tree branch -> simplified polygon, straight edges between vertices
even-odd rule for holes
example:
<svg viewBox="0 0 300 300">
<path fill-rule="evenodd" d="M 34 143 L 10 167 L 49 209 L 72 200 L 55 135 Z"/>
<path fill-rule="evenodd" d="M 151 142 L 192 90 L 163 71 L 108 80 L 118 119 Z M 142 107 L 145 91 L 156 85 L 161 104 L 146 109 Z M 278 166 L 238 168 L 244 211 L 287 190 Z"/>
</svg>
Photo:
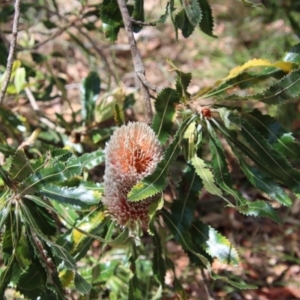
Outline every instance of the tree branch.
<svg viewBox="0 0 300 300">
<path fill-rule="evenodd" d="M 20 0 L 16 0 L 14 6 L 15 10 L 13 23 L 12 36 L 9 52 L 8 59 L 7 57 L 6 73 L 0 93 L 0 104 L 3 102 L 4 98 L 10 79 L 12 71 L 12 67 L 14 60 L 14 56 L 17 40 L 18 30 L 20 11 Z"/>
<path fill-rule="evenodd" d="M 117 0 L 127 34 L 130 47 L 134 65 L 134 69 L 140 83 L 141 91 L 143 97 L 145 101 L 146 106 L 148 123 L 152 122 L 153 115 L 150 97 L 149 86 L 145 76 L 145 68 L 138 50 L 135 39 L 133 33 L 132 25 L 132 21 L 127 8 L 126 4 L 124 0 Z M 142 81 L 141 77 L 144 79 Z"/>
<path fill-rule="evenodd" d="M 156 26 L 156 23 L 154 22 L 144 22 L 137 20 L 136 20 L 132 18 L 131 17 L 131 22 L 134 24 L 142 26 Z"/>
</svg>

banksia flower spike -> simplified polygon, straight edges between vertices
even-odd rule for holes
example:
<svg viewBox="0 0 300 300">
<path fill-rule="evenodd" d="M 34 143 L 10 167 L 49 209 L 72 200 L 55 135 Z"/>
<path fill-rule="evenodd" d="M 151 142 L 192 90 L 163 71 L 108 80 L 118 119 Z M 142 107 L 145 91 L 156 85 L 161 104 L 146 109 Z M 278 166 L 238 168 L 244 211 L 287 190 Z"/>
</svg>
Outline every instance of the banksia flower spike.
<svg viewBox="0 0 300 300">
<path fill-rule="evenodd" d="M 148 212 L 149 206 L 157 197 L 151 197 L 139 202 L 131 202 L 127 201 L 127 194 L 133 186 L 147 176 L 153 173 L 158 163 L 162 160 L 163 154 L 162 148 L 153 130 L 146 124 L 139 122 L 125 124 L 116 130 L 107 144 L 105 149 L 106 159 L 106 166 L 104 178 L 104 195 L 103 202 L 106 206 L 109 213 L 116 221 L 119 225 L 133 228 L 136 222 L 140 223 L 145 228 L 148 223 Z"/>
</svg>

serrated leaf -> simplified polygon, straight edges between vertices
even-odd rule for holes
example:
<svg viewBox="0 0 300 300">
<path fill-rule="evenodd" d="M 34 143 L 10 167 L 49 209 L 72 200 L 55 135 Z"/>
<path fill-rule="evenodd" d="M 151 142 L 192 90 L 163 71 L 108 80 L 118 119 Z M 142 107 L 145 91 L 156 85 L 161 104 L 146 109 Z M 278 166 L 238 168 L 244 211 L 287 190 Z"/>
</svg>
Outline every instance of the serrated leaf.
<svg viewBox="0 0 300 300">
<path fill-rule="evenodd" d="M 23 149 L 22 150 L 18 150 L 13 157 L 10 170 L 10 175 L 13 181 L 22 181 L 27 178 L 32 174 L 33 170 L 30 163 L 29 159 L 26 156 Z"/>
<path fill-rule="evenodd" d="M 86 294 L 90 291 L 92 287 L 90 283 L 88 283 L 77 271 L 75 274 L 74 283 L 77 290 L 82 294 Z"/>
<path fill-rule="evenodd" d="M 190 93 L 188 93 L 187 89 L 189 85 L 192 78 L 192 74 L 190 73 L 185 73 L 178 70 L 176 70 L 177 76 L 176 85 L 176 89 L 179 95 L 181 95 L 181 101 L 185 102 L 189 100 L 190 98 Z"/>
<path fill-rule="evenodd" d="M 292 167 L 285 157 L 284 157 L 269 144 L 267 142 L 257 131 L 244 120 L 242 125 L 242 129 L 241 133 L 250 147 L 254 149 L 261 159 L 263 159 L 265 165 L 271 167 L 276 178 L 281 181 L 292 189 L 295 189 L 295 191 L 300 191 L 300 172 Z"/>
<path fill-rule="evenodd" d="M 299 157 L 300 149 L 300 143 L 296 141 L 294 137 L 293 138 L 292 133 L 284 133 L 273 145 L 274 148 L 284 156 L 288 158 L 289 160 L 293 160 L 298 161 Z"/>
<path fill-rule="evenodd" d="M 139 201 L 144 199 L 155 195 L 161 192 L 165 187 L 167 183 L 167 177 L 166 179 L 168 168 L 171 163 L 177 156 L 179 152 L 179 148 L 184 133 L 188 126 L 197 116 L 193 116 L 187 119 L 182 123 L 177 132 L 172 142 L 165 152 L 165 158 L 158 164 L 156 169 L 153 174 L 148 176 L 140 182 L 135 185 L 131 190 L 128 195 L 128 201 Z"/>
<path fill-rule="evenodd" d="M 181 29 L 182 33 L 182 35 L 186 38 L 190 36 L 194 30 L 195 28 L 196 27 L 192 25 L 189 20 L 184 9 L 183 9 L 176 15 L 174 21 L 175 27 Z"/>
<path fill-rule="evenodd" d="M 285 191 L 269 177 L 261 171 L 248 165 L 242 156 L 236 151 L 234 151 L 234 152 L 238 159 L 243 172 L 247 177 L 250 182 L 256 187 L 267 194 L 273 199 L 286 206 L 290 206 L 292 203 L 292 201 Z"/>
<path fill-rule="evenodd" d="M 196 171 L 196 172 L 201 179 L 203 183 L 204 187 L 209 193 L 222 197 L 222 192 L 219 187 L 215 184 L 215 181 L 214 176 L 203 160 L 198 157 L 195 155 L 191 160 L 191 162 L 194 167 Z"/>
<path fill-rule="evenodd" d="M 292 64 L 288 62 L 278 61 L 280 62 L 271 63 L 270 61 L 262 59 L 253 59 L 249 61 L 240 66 L 238 66 L 232 69 L 227 76 L 223 79 L 222 78 L 222 82 L 228 81 L 230 79 L 234 78 L 240 74 L 251 68 L 258 67 L 275 67 L 280 69 L 285 72 L 291 72 L 293 68 L 293 64 Z"/>
<path fill-rule="evenodd" d="M 265 217 L 269 218 L 278 223 L 281 223 L 282 221 L 279 217 L 276 212 L 267 202 L 258 200 L 259 201 L 249 202 L 241 207 L 237 207 L 238 210 L 242 213 L 249 216 L 260 217 Z"/>
<path fill-rule="evenodd" d="M 190 99 L 190 93 L 188 93 L 187 89 L 189 85 L 192 78 L 192 74 L 190 73 L 185 73 L 183 72 L 179 69 L 176 66 L 170 59 L 166 59 L 167 63 L 176 71 L 177 75 L 176 86 L 176 90 L 180 97 L 181 97 L 181 101 L 185 103 L 187 101 Z"/>
<path fill-rule="evenodd" d="M 72 256 L 70 254 L 64 247 L 57 244 L 47 239 L 46 242 L 51 249 L 53 254 L 57 257 L 61 259 L 64 263 L 64 267 L 69 270 L 75 271 L 76 269 L 76 262 Z"/>
<path fill-rule="evenodd" d="M 176 221 L 174 217 L 165 210 L 163 210 L 163 216 L 164 220 L 174 237 L 177 242 L 180 243 L 184 250 L 188 251 L 194 255 L 201 261 L 203 266 L 209 268 L 210 264 L 206 257 L 199 253 L 198 252 L 194 245 L 192 241 L 193 240 L 191 235 L 189 231 L 185 228 L 178 228 L 176 225 Z"/>
<path fill-rule="evenodd" d="M 299 189 L 299 185 L 295 179 L 291 179 L 291 166 L 289 165 L 288 169 L 288 173 L 286 173 L 286 170 L 282 171 L 282 166 L 279 164 L 278 166 L 278 161 L 271 156 L 272 152 L 277 150 L 271 148 L 271 154 L 269 150 L 271 146 L 264 140 L 260 146 L 256 146 L 257 140 L 252 141 L 246 139 L 250 146 L 254 148 L 252 150 L 238 140 L 237 137 L 225 128 L 219 125 L 216 120 L 212 119 L 214 123 L 223 134 L 227 141 L 231 146 L 234 152 L 234 145 L 238 148 L 246 155 L 264 172 L 269 176 L 278 180 L 282 182 L 292 189 L 296 191 Z M 292 169 L 292 170 L 292 174 L 296 173 L 296 177 L 298 172 L 299 171 Z M 285 164 L 289 164 L 286 159 L 282 158 L 283 157 L 279 154 L 284 161 L 285 159 Z M 261 135 L 259 139 L 262 139 Z M 260 134 L 256 133 L 255 135 Z"/>
<path fill-rule="evenodd" d="M 241 128 L 241 118 L 237 110 L 231 110 L 224 108 L 220 108 L 218 109 L 214 109 L 219 112 L 220 116 L 224 123 L 225 127 L 229 129 L 230 130 L 240 130 Z"/>
<path fill-rule="evenodd" d="M 166 269 L 166 263 L 164 258 L 163 257 L 161 241 L 160 237 L 155 229 L 153 231 L 153 243 L 155 246 L 155 250 L 153 256 L 153 274 L 156 279 L 157 277 L 158 282 L 164 287 L 165 283 Z"/>
<path fill-rule="evenodd" d="M 274 105 L 281 104 L 289 100 L 296 99 L 300 94 L 300 68 L 291 72 L 287 75 L 281 79 L 277 81 L 262 92 L 252 95 L 243 96 L 235 95 L 231 95 L 227 97 L 226 96 L 221 100 L 233 100 L 237 101 L 253 99 L 270 105 Z"/>
<path fill-rule="evenodd" d="M 213 273 L 211 273 L 211 277 L 215 280 L 217 280 L 218 279 L 228 283 L 237 288 L 242 290 L 247 289 L 257 289 L 257 286 L 248 284 L 243 281 L 239 279 L 239 281 L 234 280 L 224 276 L 217 275 Z"/>
<path fill-rule="evenodd" d="M 91 71 L 88 75 L 83 81 L 81 85 L 81 95 L 82 107 L 81 111 L 82 115 L 82 118 L 86 125 L 87 124 L 91 124 L 94 120 L 95 103 L 99 95 L 100 91 L 100 87 L 101 81 L 99 76 L 97 72 Z"/>
<path fill-rule="evenodd" d="M 201 9 L 197 0 L 182 0 L 182 2 L 186 15 L 190 22 L 194 27 L 198 26 L 198 25 L 202 18 L 202 13 Z"/>
<path fill-rule="evenodd" d="M 194 218 L 195 209 L 198 201 L 198 196 L 203 186 L 201 180 L 197 175 L 194 168 L 192 166 L 188 166 L 186 169 L 179 186 L 178 191 L 179 195 L 178 198 L 173 201 L 171 208 L 171 213 L 176 221 L 176 226 L 179 228 L 184 228 L 188 229 L 190 226 Z"/>
<path fill-rule="evenodd" d="M 213 34 L 214 22 L 214 21 L 211 8 L 209 4 L 206 0 L 198 0 L 200 7 L 202 11 L 203 16 L 202 17 L 199 25 L 201 30 L 206 34 L 212 37 L 217 37 Z"/>
<path fill-rule="evenodd" d="M 99 165 L 105 162 L 105 153 L 103 149 L 99 149 L 95 151 L 90 153 L 86 153 L 79 157 L 77 157 L 71 158 L 69 162 L 67 162 L 73 164 L 79 163 L 83 166 L 82 167 L 88 169 L 86 170 L 90 170 Z"/>
<path fill-rule="evenodd" d="M 241 194 L 238 190 L 233 189 L 232 184 L 231 177 L 228 170 L 226 158 L 224 153 L 223 148 L 219 140 L 215 134 L 212 128 L 210 128 L 211 135 L 209 141 L 209 145 L 212 155 L 212 164 L 216 181 L 221 188 L 227 193 L 231 195 L 241 204 L 245 202 L 245 200 Z"/>
<path fill-rule="evenodd" d="M 72 187 L 62 187 L 55 185 L 48 185 L 41 188 L 39 193 L 61 203 L 68 204 L 78 208 L 87 208 L 98 204 L 101 198 L 102 192 L 100 191 L 86 189 L 84 186 Z"/>
<path fill-rule="evenodd" d="M 192 236 L 196 237 L 195 242 L 199 243 L 199 246 L 203 247 L 212 257 L 216 257 L 220 262 L 228 264 L 238 265 L 239 261 L 239 257 L 236 250 L 227 238 L 222 235 L 213 228 L 206 224 L 200 221 L 196 221 L 192 223 L 191 232 Z"/>
<path fill-rule="evenodd" d="M 290 62 L 299 64 L 300 62 L 300 43 L 298 43 L 289 50 L 284 57 L 283 60 L 287 62 Z"/>
<path fill-rule="evenodd" d="M 31 189 L 38 189 L 42 187 L 47 184 L 47 185 L 51 184 L 55 182 L 62 182 L 67 180 L 73 177 L 81 174 L 82 169 L 81 164 L 74 161 L 74 162 L 67 164 L 62 163 L 58 163 L 51 167 L 39 169 L 25 180 L 23 182 L 19 187 L 19 190 L 22 194 Z"/>
<path fill-rule="evenodd" d="M 156 22 L 157 23 L 164 23 L 166 20 L 168 16 L 170 7 L 170 2 L 168 1 L 166 6 L 165 13 L 162 15 L 160 17 Z"/>
<path fill-rule="evenodd" d="M 278 121 L 269 115 L 265 115 L 260 111 L 258 109 L 254 109 L 252 112 L 248 113 L 243 113 L 243 118 L 247 120 L 270 144 L 272 144 L 278 140 L 286 131 L 281 125 Z"/>
<path fill-rule="evenodd" d="M 180 103 L 180 99 L 178 93 L 174 90 L 170 88 L 166 88 L 158 95 L 155 102 L 155 106 L 156 112 L 153 122 L 152 127 L 157 136 L 159 140 L 162 144 L 167 140 L 172 131 L 173 127 L 173 122 L 175 115 L 176 109 L 176 105 Z"/>
</svg>

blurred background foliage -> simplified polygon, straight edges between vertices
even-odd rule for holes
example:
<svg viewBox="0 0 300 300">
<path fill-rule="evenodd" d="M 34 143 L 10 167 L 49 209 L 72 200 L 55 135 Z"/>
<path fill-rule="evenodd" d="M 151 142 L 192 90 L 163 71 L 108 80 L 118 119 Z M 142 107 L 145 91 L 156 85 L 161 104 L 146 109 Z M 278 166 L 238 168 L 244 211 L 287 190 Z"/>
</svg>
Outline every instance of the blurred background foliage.
<svg viewBox="0 0 300 300">
<path fill-rule="evenodd" d="M 65 162 L 62 157 L 70 154 L 54 152 L 56 148 L 65 148 L 76 154 L 89 153 L 103 147 L 117 125 L 115 120 L 144 120 L 145 112 L 139 94 L 126 36 L 122 30 L 112 43 L 106 36 L 114 36 L 114 32 L 100 21 L 101 1 L 23 0 L 21 4 L 21 15 L 17 51 L 12 76 L 4 103 L 0 105 L 0 133 L 1 151 L 7 157 L 18 147 L 24 150 L 26 157 L 37 159 L 49 150 L 53 151 L 48 160 Z M 263 58 L 273 61 L 280 59 L 288 49 L 299 42 L 300 30 L 300 4 L 295 1 L 273 0 L 257 1 L 211 0 L 211 5 L 215 21 L 214 32 L 217 38 L 210 37 L 196 29 L 187 40 L 179 31 L 178 42 L 170 20 L 143 29 L 135 35 L 147 72 L 148 81 L 158 86 L 174 86 L 177 74 L 169 71 L 168 58 L 183 71 L 194 73 L 189 89 L 189 93 L 196 93 L 201 89 L 226 76 L 229 70 L 253 58 Z M 279 215 L 287 222 L 287 226 L 274 224 L 267 219 L 242 218 L 229 208 L 221 209 L 217 197 L 203 193 L 197 207 L 204 220 L 229 238 L 239 249 L 244 269 L 236 269 L 220 264 L 214 267 L 222 274 L 229 277 L 229 271 L 239 276 L 244 270 L 247 282 L 259 286 L 258 291 L 238 291 L 233 287 L 217 281 L 212 288 L 220 299 L 275 299 L 280 295 L 289 299 L 300 299 L 300 290 L 293 284 L 299 280 L 299 219 L 300 203 L 297 199 L 290 209 L 282 208 Z M 73 233 L 78 249 L 72 249 L 80 262 L 78 268 L 84 280 L 78 277 L 73 283 L 74 271 L 66 270 L 59 276 L 71 299 L 79 299 L 80 294 L 89 289 L 85 280 L 92 282 L 95 288 L 90 299 L 114 299 L 122 299 L 128 295 L 128 290 L 124 288 L 132 278 L 133 264 L 126 248 L 116 249 L 112 246 L 99 263 L 102 241 L 85 240 L 86 245 L 82 245 L 82 235 L 71 230 L 66 222 L 60 228 L 66 229 L 64 238 Z M 182 278 L 185 291 L 190 299 L 198 299 L 203 294 L 202 275 L 188 266 L 188 259 L 179 246 L 171 241 L 165 245 L 174 263 L 176 276 Z M 14 12 L 13 1 L 0 1 L 0 85 L 3 81 Z M 142 256 L 154 247 L 151 237 L 146 236 L 141 253 L 135 253 L 135 267 L 141 284 L 136 293 L 146 299 L 154 298 L 157 291 L 149 291 L 149 295 L 143 295 L 152 279 L 151 258 Z M 299 139 L 300 135 L 300 105 L 298 99 L 278 107 L 260 107 L 264 111 L 278 118 L 283 125 Z M 84 171 L 83 178 L 102 183 L 103 169 L 103 152 L 96 157 L 89 157 L 81 162 Z M 158 20 L 165 11 L 166 1 L 145 1 L 145 21 Z M 257 192 L 248 186 L 242 174 L 236 168 L 235 177 L 239 182 L 238 187 L 246 198 Z M 77 227 L 86 229 L 85 216 L 94 224 L 104 217 L 99 214 L 83 210 L 80 214 L 81 220 Z M 119 233 L 110 229 L 110 223 L 101 228 L 109 241 Z M 64 206 L 58 205 L 55 209 L 75 220 L 79 212 L 66 213 Z M 89 228 L 89 231 L 99 233 L 99 228 Z M 170 289 L 168 299 L 176 299 Z M 78 186 L 78 182 L 69 182 L 70 187 Z M 236 163 L 232 159 L 231 168 L 235 171 Z M 22 286 L 26 288 L 26 278 L 22 278 Z M 170 197 L 171 191 L 166 191 L 166 198 Z M 90 189 L 102 188 L 94 184 Z M 7 260 L 2 254 L 1 264 Z M 81 252 L 87 254 L 82 261 Z M 113 30 L 119 27 L 117 20 Z M 40 166 L 48 163 L 47 158 Z M 24 164 L 22 155 L 18 158 Z M 173 281 L 167 276 L 166 281 Z M 4 158 L 0 156 L 1 165 Z"/>
</svg>

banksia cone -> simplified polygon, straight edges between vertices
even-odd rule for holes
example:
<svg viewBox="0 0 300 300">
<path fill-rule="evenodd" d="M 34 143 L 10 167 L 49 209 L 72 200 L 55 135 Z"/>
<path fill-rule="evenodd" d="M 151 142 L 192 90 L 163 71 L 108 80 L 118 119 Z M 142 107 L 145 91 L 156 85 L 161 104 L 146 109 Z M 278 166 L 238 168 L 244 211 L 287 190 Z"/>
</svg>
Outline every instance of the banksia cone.
<svg viewBox="0 0 300 300">
<path fill-rule="evenodd" d="M 105 149 L 106 159 L 106 166 L 104 178 L 104 195 L 103 202 L 106 206 L 108 211 L 115 220 L 122 226 L 126 226 L 133 227 L 134 223 L 138 222 L 145 228 L 148 222 L 148 211 L 150 203 L 158 197 L 151 197 L 139 202 L 127 202 L 127 194 L 135 184 L 147 176 L 153 173 L 157 165 L 161 161 L 163 152 L 161 145 L 154 132 L 149 126 L 143 123 L 137 122 L 124 125 L 116 130 L 107 144 Z"/>
</svg>

